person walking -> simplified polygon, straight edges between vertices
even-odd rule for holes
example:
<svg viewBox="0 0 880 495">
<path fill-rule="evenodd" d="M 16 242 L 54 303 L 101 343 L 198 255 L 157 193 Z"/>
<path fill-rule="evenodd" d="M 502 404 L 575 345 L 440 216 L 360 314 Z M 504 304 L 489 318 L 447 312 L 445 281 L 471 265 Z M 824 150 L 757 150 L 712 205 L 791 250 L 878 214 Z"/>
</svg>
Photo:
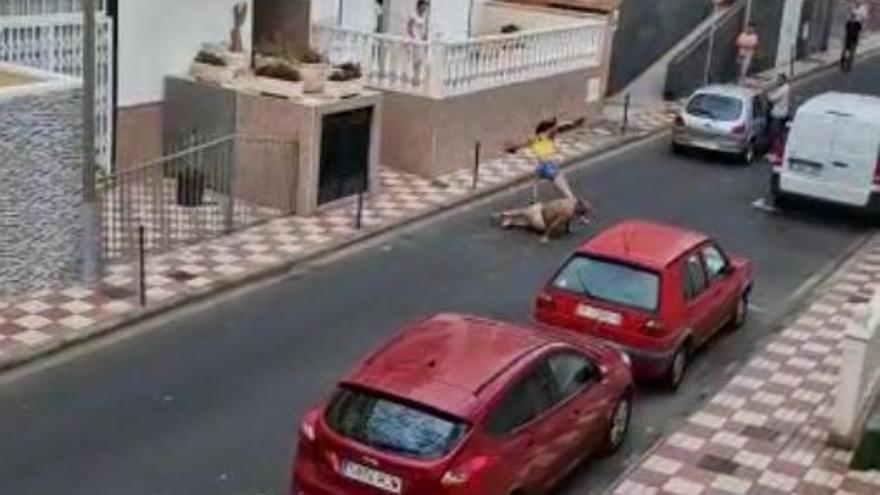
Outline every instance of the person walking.
<svg viewBox="0 0 880 495">
<path fill-rule="evenodd" d="M 756 51 L 760 41 L 758 34 L 754 25 L 750 23 L 747 28 L 737 37 L 736 44 L 738 50 L 739 68 L 738 82 L 743 83 L 748 75 Z"/>
<path fill-rule="evenodd" d="M 524 228 L 542 234 L 541 243 L 548 243 L 550 238 L 570 231 L 571 223 L 577 219 L 589 224 L 589 216 L 592 210 L 591 206 L 585 199 L 572 197 L 565 197 L 541 203 L 536 203 L 524 208 L 518 208 L 504 211 L 493 217 L 500 222 L 501 227 L 506 229 L 515 228 Z"/>
<path fill-rule="evenodd" d="M 783 134 L 785 126 L 790 116 L 791 96 L 791 87 L 789 77 L 781 72 L 777 78 L 777 87 L 768 94 L 768 99 L 772 105 L 770 113 L 770 123 L 769 127 L 770 137 L 769 143 L 775 143 Z"/>
<path fill-rule="evenodd" d="M 859 15 L 854 8 L 846 22 L 845 29 L 844 46 L 841 54 L 840 67 L 843 72 L 848 72 L 852 70 L 861 34 L 863 28 L 863 24 L 859 19 Z"/>
</svg>

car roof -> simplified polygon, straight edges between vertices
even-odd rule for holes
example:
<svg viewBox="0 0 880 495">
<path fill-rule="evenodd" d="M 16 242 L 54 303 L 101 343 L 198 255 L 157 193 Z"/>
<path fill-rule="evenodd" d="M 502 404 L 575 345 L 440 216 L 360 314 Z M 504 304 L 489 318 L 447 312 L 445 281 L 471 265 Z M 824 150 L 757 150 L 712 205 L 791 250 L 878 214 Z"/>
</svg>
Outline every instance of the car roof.
<svg viewBox="0 0 880 495">
<path fill-rule="evenodd" d="M 715 94 L 734 97 L 742 99 L 746 99 L 754 97 L 757 93 L 754 89 L 732 84 L 717 84 L 703 87 L 695 91 L 694 95 L 701 94 Z"/>
<path fill-rule="evenodd" d="M 427 406 L 463 418 L 469 417 L 481 403 L 479 394 L 497 378 L 531 353 L 557 341 L 551 334 L 487 319 L 455 314 L 440 314 L 405 329 L 387 344 L 375 352 L 345 379 L 346 383 L 364 387 Z"/>
<path fill-rule="evenodd" d="M 853 115 L 863 120 L 867 120 L 875 122 L 880 122 L 880 98 L 866 95 L 836 92 L 828 92 L 810 99 L 798 108 L 798 114 L 821 114 L 833 112 Z"/>
<path fill-rule="evenodd" d="M 630 262 L 655 270 L 661 270 L 677 259 L 685 252 L 708 240 L 708 235 L 695 232 L 671 225 L 641 220 L 626 220 L 607 229 L 585 242 L 578 251 L 583 254 L 588 254 Z"/>
</svg>

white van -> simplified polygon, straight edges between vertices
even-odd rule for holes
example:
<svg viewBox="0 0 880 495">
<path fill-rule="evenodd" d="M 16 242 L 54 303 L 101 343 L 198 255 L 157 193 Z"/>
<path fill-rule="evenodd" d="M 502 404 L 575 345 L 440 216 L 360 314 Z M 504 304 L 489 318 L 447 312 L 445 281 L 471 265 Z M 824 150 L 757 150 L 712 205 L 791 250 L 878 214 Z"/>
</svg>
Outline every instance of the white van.
<svg viewBox="0 0 880 495">
<path fill-rule="evenodd" d="M 880 98 L 869 96 L 831 92 L 815 97 L 804 104 L 798 109 L 789 133 L 783 160 L 774 166 L 771 182 L 771 192 L 776 203 L 790 196 L 803 196 L 849 206 L 880 210 L 880 119 Z"/>
</svg>

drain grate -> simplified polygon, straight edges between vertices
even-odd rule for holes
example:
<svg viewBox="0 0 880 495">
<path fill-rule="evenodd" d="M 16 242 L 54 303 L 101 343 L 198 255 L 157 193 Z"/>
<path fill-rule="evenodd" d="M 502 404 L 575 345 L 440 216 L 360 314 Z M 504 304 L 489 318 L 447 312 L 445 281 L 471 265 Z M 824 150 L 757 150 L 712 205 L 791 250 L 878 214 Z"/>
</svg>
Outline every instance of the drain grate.
<svg viewBox="0 0 880 495">
<path fill-rule="evenodd" d="M 195 279 L 196 275 L 190 273 L 182 270 L 175 270 L 166 274 L 167 277 L 178 282 L 186 282 Z"/>
<path fill-rule="evenodd" d="M 102 287 L 100 292 L 111 299 L 126 299 L 132 297 L 136 294 L 133 290 L 127 288 L 109 285 L 106 285 Z"/>
<path fill-rule="evenodd" d="M 711 454 L 704 455 L 698 463 L 698 467 L 704 470 L 720 474 L 730 475 L 734 475 L 741 465 L 734 461 Z"/>
<path fill-rule="evenodd" d="M 780 431 L 764 426 L 746 425 L 742 431 L 742 435 L 753 439 L 766 441 L 769 442 L 774 442 L 780 435 Z"/>
</svg>

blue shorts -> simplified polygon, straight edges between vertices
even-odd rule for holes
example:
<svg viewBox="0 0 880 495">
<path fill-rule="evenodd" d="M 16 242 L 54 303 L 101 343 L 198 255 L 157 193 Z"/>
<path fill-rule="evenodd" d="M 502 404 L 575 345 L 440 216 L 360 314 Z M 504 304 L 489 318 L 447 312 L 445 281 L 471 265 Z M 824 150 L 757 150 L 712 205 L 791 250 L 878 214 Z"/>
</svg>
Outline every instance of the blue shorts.
<svg viewBox="0 0 880 495">
<path fill-rule="evenodd" d="M 536 174 L 538 178 L 553 181 L 559 173 L 560 169 L 559 163 L 555 161 L 544 161 L 539 163 L 535 170 L 535 174 Z"/>
</svg>

